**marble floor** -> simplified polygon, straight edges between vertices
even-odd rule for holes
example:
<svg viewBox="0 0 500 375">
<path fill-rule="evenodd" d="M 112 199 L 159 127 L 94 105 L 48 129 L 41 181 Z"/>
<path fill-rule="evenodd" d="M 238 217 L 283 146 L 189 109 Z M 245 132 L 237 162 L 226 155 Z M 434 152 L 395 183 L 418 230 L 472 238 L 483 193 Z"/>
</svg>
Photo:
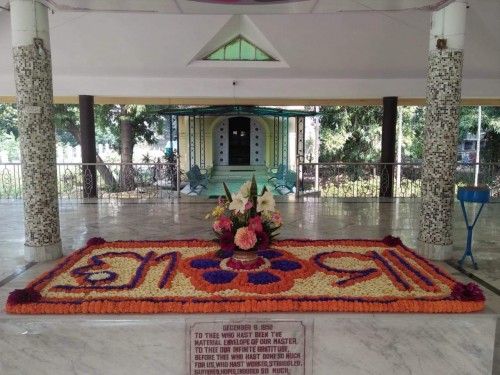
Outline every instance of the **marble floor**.
<svg viewBox="0 0 500 375">
<path fill-rule="evenodd" d="M 63 251 L 65 255 L 84 245 L 90 237 L 102 237 L 109 241 L 117 240 L 208 239 L 212 237 L 210 223 L 204 217 L 216 205 L 216 200 L 205 197 L 184 197 L 179 200 L 117 201 L 72 201 L 64 200 L 60 202 L 60 216 Z M 292 197 L 276 197 L 285 224 L 280 233 L 280 238 L 338 239 L 361 238 L 381 238 L 389 234 L 401 238 L 406 245 L 416 248 L 419 222 L 419 200 L 413 199 L 304 199 L 296 200 Z M 453 236 L 454 246 L 453 259 L 445 263 L 436 262 L 445 268 L 459 280 L 467 281 L 469 276 L 482 285 L 487 297 L 487 311 L 494 314 L 500 312 L 500 202 L 494 202 L 485 206 L 474 231 L 473 251 L 480 270 L 473 270 L 468 258 L 461 273 L 455 268 L 464 251 L 467 236 L 463 217 L 458 202 L 455 207 Z M 28 281 L 49 269 L 55 262 L 28 264 L 23 259 L 24 230 L 23 225 L 23 203 L 19 200 L 0 200 L 0 312 L 0 320 L 12 318 L 5 313 L 4 304 L 9 291 L 25 286 Z M 500 335 L 497 330 L 493 374 L 500 374 Z M 0 356 L 0 370 L 3 362 Z"/>
</svg>

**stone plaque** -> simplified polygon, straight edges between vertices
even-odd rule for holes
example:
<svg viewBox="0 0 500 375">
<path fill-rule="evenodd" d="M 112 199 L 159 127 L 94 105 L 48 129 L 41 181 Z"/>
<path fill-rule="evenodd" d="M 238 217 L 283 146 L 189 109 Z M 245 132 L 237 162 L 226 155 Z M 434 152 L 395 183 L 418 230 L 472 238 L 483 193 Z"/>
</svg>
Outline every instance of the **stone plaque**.
<svg viewBox="0 0 500 375">
<path fill-rule="evenodd" d="M 265 321 L 250 321 L 188 322 L 186 329 L 188 337 L 186 341 L 189 371 L 189 375 L 232 375 L 255 374 L 278 374 L 305 375 L 306 361 L 305 355 L 306 341 L 306 326 L 300 321 L 273 320 Z"/>
</svg>

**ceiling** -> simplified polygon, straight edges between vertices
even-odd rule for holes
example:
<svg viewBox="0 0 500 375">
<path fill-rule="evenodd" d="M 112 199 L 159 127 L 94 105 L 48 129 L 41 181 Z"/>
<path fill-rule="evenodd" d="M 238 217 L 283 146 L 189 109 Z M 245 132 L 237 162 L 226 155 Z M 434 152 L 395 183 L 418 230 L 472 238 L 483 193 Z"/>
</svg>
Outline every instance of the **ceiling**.
<svg viewBox="0 0 500 375">
<path fill-rule="evenodd" d="M 386 11 L 419 10 L 427 11 L 436 10 L 454 1 L 452 0 L 143 0 L 139 1 L 135 0 L 38 0 L 54 11 L 89 12 L 114 12 L 180 14 L 258 14 L 319 13 L 355 12 L 362 11 Z M 3 8 L 8 8 L 8 1 L 3 0 Z"/>
<path fill-rule="evenodd" d="M 451 0 L 142 0 L 42 0 L 52 11 L 49 17 L 54 87 L 55 97 L 75 97 L 82 94 L 117 98 L 148 98 L 152 102 L 198 101 L 203 104 L 218 100 L 239 103 L 256 99 L 309 103 L 335 99 L 378 99 L 384 96 L 397 96 L 401 98 L 425 98 L 431 11 L 444 7 Z M 463 98 L 500 99 L 500 0 L 468 0 L 464 63 Z M 261 64 L 254 62 L 198 62 L 199 55 L 239 33 L 279 58 L 279 64 Z M 15 96 L 11 47 L 9 1 L 0 0 L 0 49 L 10 52 L 0 54 L 0 99 Z"/>
</svg>

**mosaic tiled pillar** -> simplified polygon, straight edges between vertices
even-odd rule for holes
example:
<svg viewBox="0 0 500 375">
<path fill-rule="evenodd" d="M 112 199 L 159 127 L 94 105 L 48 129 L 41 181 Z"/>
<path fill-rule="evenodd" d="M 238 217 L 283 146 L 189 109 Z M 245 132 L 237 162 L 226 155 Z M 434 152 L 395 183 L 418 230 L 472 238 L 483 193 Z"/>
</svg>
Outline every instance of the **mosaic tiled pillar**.
<svg viewBox="0 0 500 375">
<path fill-rule="evenodd" d="M 27 261 L 42 261 L 56 259 L 62 256 L 60 234 L 57 185 L 55 128 L 53 118 L 53 98 L 50 45 L 48 29 L 48 15 L 47 8 L 38 2 L 30 0 L 11 0 L 11 11 L 14 69 L 17 97 L 19 134 L 20 138 L 25 222 L 25 257 Z"/>
<path fill-rule="evenodd" d="M 424 155 L 422 171 L 422 196 L 420 216 L 419 237 L 417 248 L 419 253 L 431 259 L 441 260 L 450 258 L 452 249 L 452 218 L 455 192 L 454 188 L 456 165 L 456 153 L 460 107 L 463 58 L 463 38 L 453 39 L 460 30 L 464 31 L 465 19 L 465 3 L 458 2 L 452 4 L 453 8 L 447 7 L 433 15 L 433 30 L 431 30 L 431 49 L 429 59 L 427 96 L 427 110 L 424 137 Z M 447 35 L 453 36 L 448 40 Z"/>
</svg>

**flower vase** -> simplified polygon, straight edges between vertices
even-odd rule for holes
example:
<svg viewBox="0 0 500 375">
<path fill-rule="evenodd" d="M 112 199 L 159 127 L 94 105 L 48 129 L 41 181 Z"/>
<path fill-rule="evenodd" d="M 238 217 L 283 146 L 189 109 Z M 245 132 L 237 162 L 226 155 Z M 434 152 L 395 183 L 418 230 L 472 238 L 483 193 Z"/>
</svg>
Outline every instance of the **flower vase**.
<svg viewBox="0 0 500 375">
<path fill-rule="evenodd" d="M 244 264 L 252 264 L 258 261 L 259 258 L 256 250 L 239 250 L 235 249 L 233 252 L 232 259 L 237 262 L 240 262 Z"/>
</svg>

